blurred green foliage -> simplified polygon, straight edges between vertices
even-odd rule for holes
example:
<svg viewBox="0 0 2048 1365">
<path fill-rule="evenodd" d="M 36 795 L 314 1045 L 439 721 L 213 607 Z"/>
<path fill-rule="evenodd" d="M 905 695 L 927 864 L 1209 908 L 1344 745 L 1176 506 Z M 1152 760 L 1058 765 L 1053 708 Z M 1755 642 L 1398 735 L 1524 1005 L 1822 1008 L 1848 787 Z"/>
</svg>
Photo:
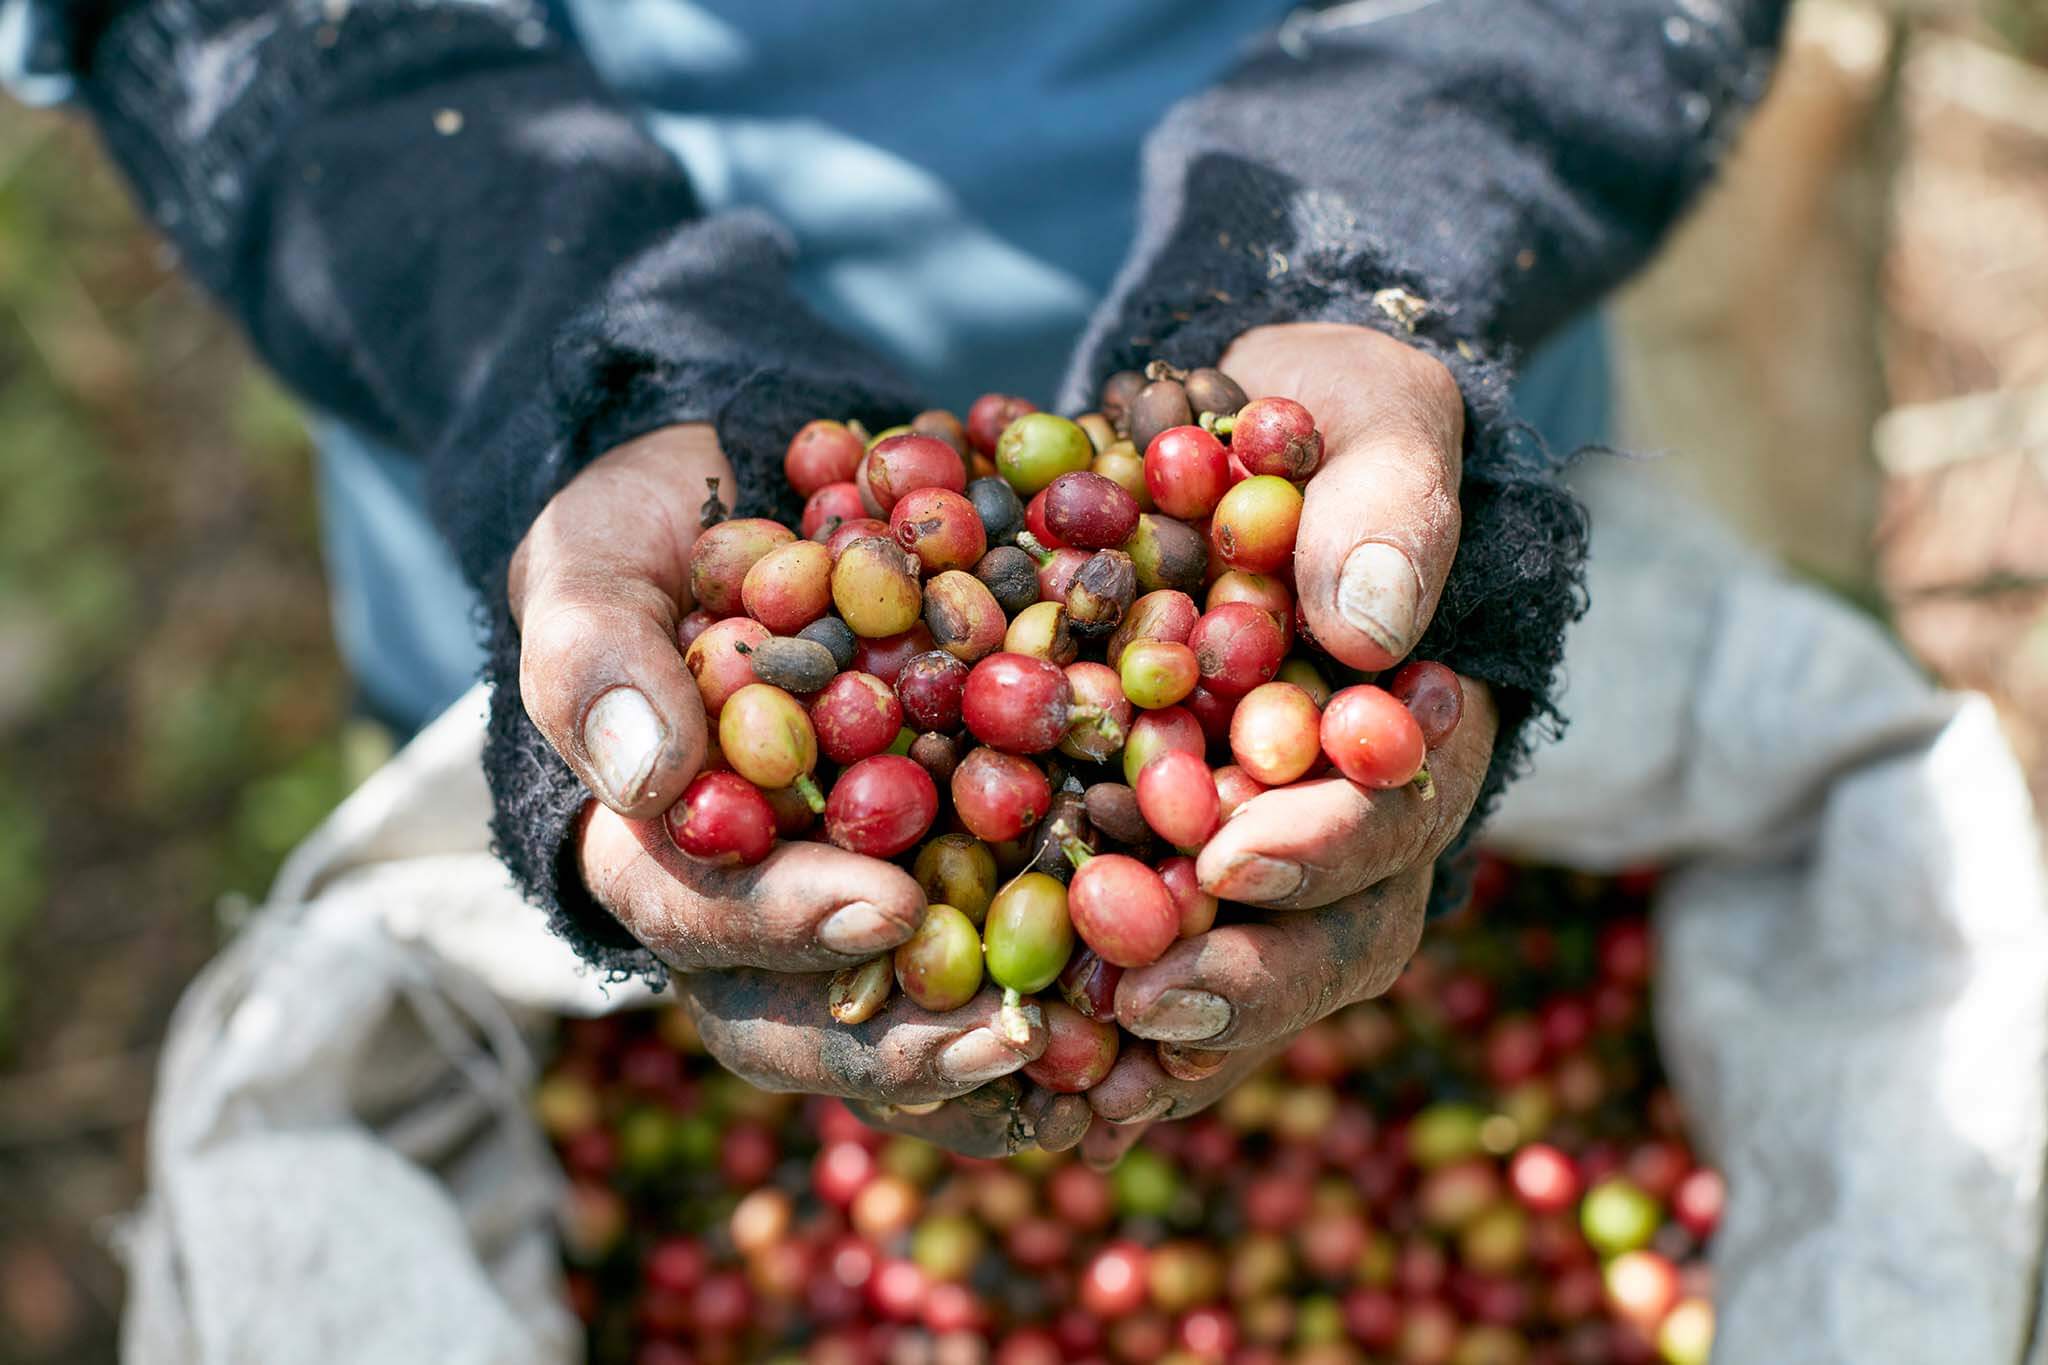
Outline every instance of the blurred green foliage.
<svg viewBox="0 0 2048 1365">
<path fill-rule="evenodd" d="M 10 110 L 0 120 L 0 601 L 0 1060 L 38 1050 L 71 1022 L 44 996 L 64 991 L 63 974 L 96 970 L 77 944 L 112 945 L 111 962 L 126 942 L 174 947 L 136 954 L 165 979 L 135 983 L 136 1017 L 109 1032 L 139 1042 L 153 1037 L 184 976 L 214 948 L 214 904 L 227 892 L 259 896 L 280 859 L 389 747 L 347 716 L 349 694 L 329 642 L 307 439 L 290 401 L 244 357 L 229 328 L 179 276 L 167 248 L 139 223 L 82 128 Z"/>
<path fill-rule="evenodd" d="M 21 792 L 10 787 L 0 791 L 0 1055 L 4 1055 L 9 1041 L 9 1020 L 13 1017 L 16 991 L 13 974 L 5 970 L 5 951 L 27 924 L 43 898 L 45 873 L 42 863 L 42 829 L 38 814 Z"/>
<path fill-rule="evenodd" d="M 1992 29 L 2018 54 L 2038 63 L 2048 63 L 2048 0 L 1985 0 L 1985 16 Z"/>
</svg>

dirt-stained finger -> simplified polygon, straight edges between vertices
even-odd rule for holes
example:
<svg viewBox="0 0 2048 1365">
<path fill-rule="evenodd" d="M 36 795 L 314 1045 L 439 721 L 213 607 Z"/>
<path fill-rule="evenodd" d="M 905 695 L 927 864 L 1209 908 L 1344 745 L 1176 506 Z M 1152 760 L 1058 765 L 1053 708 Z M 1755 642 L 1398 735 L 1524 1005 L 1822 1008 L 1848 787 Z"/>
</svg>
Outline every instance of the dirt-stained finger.
<svg viewBox="0 0 2048 1365">
<path fill-rule="evenodd" d="M 683 996 L 709 1052 L 729 1070 L 765 1090 L 832 1095 L 898 1106 L 953 1100 L 1016 1072 L 1039 1056 L 1046 1043 L 1042 1020 L 1035 1020 L 1020 1042 L 993 1026 L 1003 1000 L 999 991 L 987 989 L 962 1008 L 941 1015 L 924 1010 L 900 994 L 867 1022 L 849 1026 L 832 1021 L 827 1008 L 830 975 L 736 970 L 695 975 L 682 982 Z"/>
<path fill-rule="evenodd" d="M 786 972 L 838 969 L 892 949 L 913 934 L 924 917 L 924 894 L 902 868 L 820 843 L 783 842 L 753 867 L 714 867 L 681 853 L 661 821 L 631 821 L 599 806 L 591 810 L 580 839 L 581 868 L 587 889 L 625 928 L 672 967 L 688 972 L 752 966 Z"/>
</svg>

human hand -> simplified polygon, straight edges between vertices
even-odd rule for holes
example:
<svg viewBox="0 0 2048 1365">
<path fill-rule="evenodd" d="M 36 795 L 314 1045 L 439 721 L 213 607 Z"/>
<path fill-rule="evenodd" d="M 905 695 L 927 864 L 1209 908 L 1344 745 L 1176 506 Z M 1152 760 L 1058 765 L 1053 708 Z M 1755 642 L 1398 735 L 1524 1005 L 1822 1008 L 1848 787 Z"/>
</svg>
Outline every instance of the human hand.
<svg viewBox="0 0 2048 1365">
<path fill-rule="evenodd" d="M 754 867 L 709 867 L 683 856 L 659 822 L 630 821 L 593 802 L 577 840 L 587 889 L 639 940 L 679 973 L 676 985 L 709 1053 L 727 1069 L 763 1089 L 839 1096 L 875 1126 L 919 1136 L 966 1155 L 999 1157 L 1036 1145 L 1059 1151 L 1080 1141 L 1091 1115 L 1085 1100 L 1024 1086 L 1012 1075 L 1042 1053 L 1046 1035 L 1037 1025 L 1019 1042 L 992 1027 L 1002 994 L 991 986 L 960 1009 L 936 1015 L 897 993 L 874 1017 L 853 1026 L 834 1020 L 827 1007 L 833 974 L 907 938 L 924 913 L 924 894 L 900 868 L 825 845 L 787 842 Z M 851 923 L 856 947 L 835 926 Z"/>
<path fill-rule="evenodd" d="M 1118 1020 L 1129 1033 L 1155 1042 L 1130 1046 L 1089 1098 L 1100 1119 L 1082 1146 L 1092 1160 L 1113 1160 L 1153 1120 L 1186 1116 L 1212 1103 L 1302 1028 L 1345 1004 L 1381 993 L 1391 984 L 1419 942 L 1435 859 L 1459 834 L 1490 763 L 1497 720 L 1486 686 L 1463 677 L 1464 713 L 1452 737 L 1430 755 L 1434 800 L 1408 788 L 1376 791 L 1336 777 L 1263 793 L 1240 808 L 1199 853 L 1196 871 L 1205 891 L 1244 906 L 1305 912 L 1227 923 L 1175 946 L 1156 964 L 1124 974 L 1117 993 Z M 1327 324 L 1294 324 L 1255 329 L 1239 338 L 1219 364 L 1253 396 L 1285 393 L 1312 411 L 1325 439 L 1326 460 L 1307 487 L 1294 563 L 1298 600 L 1317 643 L 1345 665 L 1375 673 L 1405 659 L 1428 626 L 1458 545 L 1463 401 L 1448 369 L 1421 352 L 1369 329 Z"/>
<path fill-rule="evenodd" d="M 732 490 L 732 473 L 709 426 L 693 425 L 660 430 L 613 450 L 576 477 L 543 511 L 513 557 L 508 602 L 522 630 L 521 697 L 537 727 L 596 796 L 577 831 L 575 851 L 586 888 L 633 936 L 678 973 L 712 1051 L 730 1069 L 769 1088 L 835 1094 L 888 1107 L 897 1125 L 921 1122 L 956 1146 L 985 1150 L 1027 1129 L 1080 1130 L 1071 1103 L 1056 1113 L 1012 1084 L 969 1109 L 918 1116 L 894 1108 L 951 1099 L 1024 1066 L 1043 1049 L 1042 1031 L 1012 1046 L 983 1026 L 993 1005 L 985 999 L 941 1018 L 899 1001 L 866 1024 L 849 1030 L 826 1014 L 829 973 L 887 952 L 912 934 L 924 915 L 924 894 L 901 868 L 819 843 L 786 842 L 753 868 L 709 867 L 681 854 L 660 821 L 703 763 L 707 730 L 703 704 L 677 643 L 678 620 L 688 605 L 688 563 L 710 477 Z"/>
<path fill-rule="evenodd" d="M 1490 692 L 1474 679 L 1460 678 L 1465 700 L 1459 726 L 1430 757 L 1435 797 L 1425 801 L 1413 787 L 1374 791 L 1337 776 L 1267 792 L 1246 803 L 1211 839 L 1196 862 L 1204 882 L 1246 856 L 1286 857 L 1308 868 L 1315 908 L 1238 918 L 1174 945 L 1156 963 L 1124 973 L 1114 998 L 1119 1022 L 1131 1036 L 1108 1076 L 1087 1095 L 1097 1117 L 1081 1148 L 1092 1162 L 1112 1164 L 1152 1121 L 1187 1117 L 1211 1105 L 1308 1026 L 1350 1004 L 1385 993 L 1420 943 L 1436 858 L 1458 834 L 1485 777 L 1497 724 Z"/>
</svg>

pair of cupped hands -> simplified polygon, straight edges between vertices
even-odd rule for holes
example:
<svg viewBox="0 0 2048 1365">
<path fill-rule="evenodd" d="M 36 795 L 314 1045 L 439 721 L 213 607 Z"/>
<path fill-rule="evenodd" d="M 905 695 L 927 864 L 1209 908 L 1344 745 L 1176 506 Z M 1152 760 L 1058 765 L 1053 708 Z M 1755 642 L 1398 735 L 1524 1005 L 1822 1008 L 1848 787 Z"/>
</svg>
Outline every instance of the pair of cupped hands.
<svg viewBox="0 0 2048 1365">
<path fill-rule="evenodd" d="M 591 895 L 670 968 L 707 1048 L 727 1068 L 762 1088 L 842 1096 L 871 1122 L 977 1156 L 1076 1146 L 1095 1165 L 1112 1164 L 1151 1123 L 1201 1111 L 1316 1019 L 1387 990 L 1418 946 L 1435 860 L 1465 823 L 1491 758 L 1497 717 L 1486 686 L 1466 677 L 1461 724 L 1432 756 L 1433 801 L 1408 788 L 1374 791 L 1335 777 L 1268 791 L 1242 806 L 1201 850 L 1196 867 L 1204 890 L 1244 908 L 1122 978 L 1114 1000 L 1127 1043 L 1109 1075 L 1086 1095 L 1051 1095 L 1015 1075 L 1045 1047 L 1042 1028 L 1019 1044 L 992 1026 L 1001 994 L 991 986 L 962 1009 L 935 1015 L 899 994 L 868 1022 L 848 1028 L 826 1013 L 829 974 L 892 949 L 915 931 L 926 908 L 920 887 L 902 868 L 815 842 L 784 843 L 756 867 L 706 867 L 677 850 L 661 820 L 699 768 L 708 738 L 705 711 L 677 644 L 678 611 L 708 476 L 735 485 L 712 428 L 696 424 L 659 429 L 606 453 L 552 498 L 515 553 L 507 586 L 521 634 L 520 695 L 536 725 L 594 795 L 575 834 L 582 878 Z M 1381 671 L 1407 656 L 1431 618 L 1458 544 L 1463 403 L 1451 374 L 1434 358 L 1369 328 L 1291 323 L 1246 331 L 1219 363 L 1252 396 L 1289 395 L 1316 415 L 1327 460 L 1307 486 L 1294 566 L 1298 599 L 1318 642 L 1356 670 Z"/>
</svg>

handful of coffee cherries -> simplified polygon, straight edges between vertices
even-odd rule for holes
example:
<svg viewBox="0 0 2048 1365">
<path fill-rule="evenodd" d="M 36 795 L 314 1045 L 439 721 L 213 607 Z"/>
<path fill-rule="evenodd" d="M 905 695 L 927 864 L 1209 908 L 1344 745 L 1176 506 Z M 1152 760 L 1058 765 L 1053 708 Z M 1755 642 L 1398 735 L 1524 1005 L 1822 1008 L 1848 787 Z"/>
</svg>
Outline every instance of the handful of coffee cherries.
<svg viewBox="0 0 2048 1365">
<path fill-rule="evenodd" d="M 892 953 L 840 973 L 830 984 L 830 1012 L 848 1025 L 869 1019 L 896 989 L 935 1012 L 964 1006 L 988 978 L 1005 991 L 999 1026 L 1019 1037 L 1042 1020 L 1048 1046 L 1025 1074 L 1050 1090 L 1077 1094 L 1102 1080 L 1118 1054 L 1113 998 L 1119 976 L 1212 926 L 1220 907 L 1198 884 L 1193 854 L 1243 804 L 1266 789 L 1328 776 L 1433 797 L 1426 759 L 1458 726 L 1463 698 L 1456 675 L 1438 662 L 1410 662 L 1381 684 L 1357 679 L 1318 649 L 1293 595 L 1292 565 L 1305 485 L 1323 461 L 1323 440 L 1309 411 L 1286 397 L 1251 398 L 1219 369 L 1180 371 L 1159 363 L 1109 378 L 1096 411 L 1069 421 L 1010 394 L 984 394 L 961 420 L 940 409 L 871 436 L 854 423 L 812 420 L 790 440 L 784 472 L 806 504 L 796 530 L 766 518 L 727 519 L 714 486 L 690 563 L 691 609 L 679 633 L 715 733 L 707 764 L 666 818 L 676 845 L 689 857 L 730 866 L 757 863 L 781 840 L 813 836 L 862 855 L 907 861 L 930 903 L 918 932 Z"/>
<path fill-rule="evenodd" d="M 867 1127 L 838 1101 L 761 1091 L 711 1062 L 683 1009 L 567 1021 L 534 1103 L 568 1175 L 563 1223 L 569 1299 L 588 1326 L 588 1359 L 642 1365 L 1112 1365 L 1708 1365 L 1714 1336 L 1714 1274 L 1707 1255 L 1730 1191 L 1690 1145 L 1652 1035 L 1655 956 L 1647 913 L 1657 878 L 1644 869 L 1602 878 L 1481 859 L 1469 908 L 1440 922 L 1389 993 L 1322 1019 L 1200 1116 L 1151 1128 L 1110 1173 L 1036 1148 L 1003 1161 L 976 1160 Z"/>
</svg>

